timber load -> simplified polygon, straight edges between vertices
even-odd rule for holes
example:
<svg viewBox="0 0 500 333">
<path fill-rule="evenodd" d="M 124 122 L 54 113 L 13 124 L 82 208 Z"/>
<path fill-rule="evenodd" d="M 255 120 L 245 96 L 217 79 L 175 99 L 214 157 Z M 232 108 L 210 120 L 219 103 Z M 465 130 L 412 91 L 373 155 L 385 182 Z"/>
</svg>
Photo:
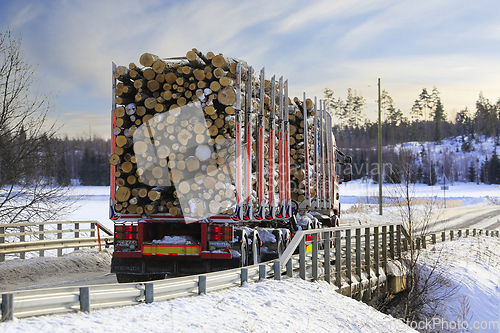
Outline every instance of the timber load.
<svg viewBox="0 0 500 333">
<path fill-rule="evenodd" d="M 310 195 L 315 195 L 318 179 L 307 173 L 306 163 L 313 158 L 314 132 L 307 129 L 307 121 L 311 129 L 315 113 L 315 104 L 310 99 L 288 98 L 287 81 L 266 79 L 263 70 L 257 74 L 246 62 L 210 52 L 205 54 L 193 48 L 182 57 L 165 59 L 150 53 L 144 53 L 139 60 L 139 64 L 131 63 L 127 66 L 115 66 L 113 73 L 114 83 L 113 148 L 110 160 L 113 169 L 112 190 L 112 209 L 117 216 L 137 215 L 146 216 L 157 214 L 175 216 L 189 216 L 197 221 L 214 215 L 235 215 L 241 203 L 254 214 L 263 218 L 272 214 L 275 207 L 279 217 L 279 207 L 292 200 L 301 203 Z M 287 148 L 282 142 L 288 142 Z"/>
</svg>

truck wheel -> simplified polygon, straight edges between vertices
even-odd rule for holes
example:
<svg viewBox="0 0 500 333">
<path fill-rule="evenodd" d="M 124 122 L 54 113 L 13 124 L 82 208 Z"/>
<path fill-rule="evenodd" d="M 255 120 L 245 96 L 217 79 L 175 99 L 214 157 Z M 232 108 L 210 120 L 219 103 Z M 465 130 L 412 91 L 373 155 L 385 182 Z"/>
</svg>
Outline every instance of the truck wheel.
<svg viewBox="0 0 500 333">
<path fill-rule="evenodd" d="M 248 266 L 249 253 L 248 252 L 248 245 L 246 239 L 246 238 L 241 242 L 240 251 L 240 255 L 241 253 L 240 260 L 240 267 Z"/>
<path fill-rule="evenodd" d="M 116 276 L 118 283 L 125 283 L 136 282 L 136 278 L 137 278 L 135 275 L 131 274 L 116 273 Z"/>
<path fill-rule="evenodd" d="M 251 265 L 259 264 L 260 262 L 260 251 L 261 253 L 260 244 L 260 237 L 259 239 L 258 235 L 254 235 L 252 243 L 251 260 Z"/>
<path fill-rule="evenodd" d="M 280 237 L 278 241 L 277 248 L 277 257 L 280 258 L 284 252 L 285 250 L 285 245 L 282 237 Z"/>
<path fill-rule="evenodd" d="M 142 282 L 165 279 L 166 275 L 164 274 L 157 274 L 141 275 L 129 274 L 117 273 L 116 275 L 118 283 L 119 283 Z"/>
<path fill-rule="evenodd" d="M 276 229 L 272 231 L 273 235 L 274 235 L 277 242 L 276 247 L 276 258 L 280 258 L 284 251 L 285 247 L 282 231 L 280 229 Z"/>
</svg>

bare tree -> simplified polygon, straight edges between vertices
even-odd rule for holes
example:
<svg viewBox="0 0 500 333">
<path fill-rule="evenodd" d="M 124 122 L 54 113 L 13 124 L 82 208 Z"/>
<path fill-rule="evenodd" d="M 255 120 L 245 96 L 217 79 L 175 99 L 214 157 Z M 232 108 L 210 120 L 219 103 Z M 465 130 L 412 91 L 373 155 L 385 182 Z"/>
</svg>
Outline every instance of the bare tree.
<svg viewBox="0 0 500 333">
<path fill-rule="evenodd" d="M 50 95 L 41 94 L 35 90 L 36 84 L 35 67 L 26 60 L 21 48 L 21 38 L 15 38 L 8 31 L 0 35 L 0 219 L 0 223 L 37 222 L 56 218 L 70 209 L 71 203 L 66 196 L 68 189 L 57 185 L 53 172 L 57 159 L 56 153 L 52 144 L 55 138 L 57 128 L 55 124 L 48 120 L 53 111 Z"/>
<path fill-rule="evenodd" d="M 448 298 L 455 294 L 457 289 L 449 286 L 447 269 L 439 262 L 443 252 L 439 252 L 436 260 L 432 262 L 421 260 L 422 249 L 416 244 L 430 233 L 430 227 L 434 221 L 432 217 L 436 204 L 434 199 L 423 200 L 416 198 L 416 184 L 411 182 L 412 176 L 417 171 L 418 165 L 414 162 L 418 160 L 413 152 L 406 150 L 401 150 L 399 154 L 400 183 L 395 184 L 390 194 L 397 208 L 397 212 L 403 224 L 405 237 L 408 245 L 408 251 L 404 254 L 403 259 L 406 268 L 407 284 L 406 290 L 397 295 L 392 295 L 387 303 L 380 307 L 391 314 L 408 322 L 430 319 L 442 312 Z"/>
</svg>

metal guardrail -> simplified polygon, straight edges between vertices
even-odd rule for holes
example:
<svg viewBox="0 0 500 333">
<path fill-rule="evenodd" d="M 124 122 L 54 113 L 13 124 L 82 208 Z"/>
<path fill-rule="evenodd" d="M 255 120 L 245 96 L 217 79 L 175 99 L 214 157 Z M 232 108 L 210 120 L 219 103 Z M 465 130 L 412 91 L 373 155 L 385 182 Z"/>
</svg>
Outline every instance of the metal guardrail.
<svg viewBox="0 0 500 333">
<path fill-rule="evenodd" d="M 78 249 L 81 247 L 96 247 L 100 244 L 107 247 L 105 240 L 113 241 L 113 232 L 102 225 L 97 221 L 93 220 L 91 221 L 51 221 L 39 223 L 24 223 L 0 224 L 0 262 L 5 261 L 5 255 L 19 253 L 21 259 L 25 259 L 25 252 L 38 251 L 40 258 L 44 256 L 46 250 L 57 250 L 58 256 L 62 256 L 63 249 L 70 248 Z M 96 229 L 103 232 L 105 235 L 101 241 L 98 233 L 96 237 Z M 73 237 L 62 237 L 66 234 L 70 234 Z M 51 236 L 55 235 L 56 238 L 45 238 L 50 235 Z M 88 228 L 80 228 L 87 223 Z M 62 228 L 68 226 L 70 228 Z"/>
<path fill-rule="evenodd" d="M 299 231 L 280 258 L 273 261 L 245 267 L 204 274 L 181 277 L 146 283 L 115 284 L 16 291 L 11 293 L 3 294 L 1 299 L 2 321 L 33 316 L 82 311 L 89 312 L 96 309 L 166 300 L 182 297 L 197 295 L 233 287 L 267 278 L 281 279 L 282 274 L 292 276 L 297 271 L 302 279 L 317 280 L 323 278 L 327 281 L 336 285 L 338 291 L 345 295 L 356 296 L 360 299 L 379 292 L 387 292 L 387 261 L 398 258 L 404 250 L 404 230 L 399 224 L 330 228 Z M 498 231 L 472 232 L 472 235 L 484 234 L 499 237 Z M 453 234 L 447 239 L 455 239 Z M 307 236 L 312 236 L 312 240 L 307 240 Z M 306 274 L 309 266 L 310 274 Z"/>
</svg>

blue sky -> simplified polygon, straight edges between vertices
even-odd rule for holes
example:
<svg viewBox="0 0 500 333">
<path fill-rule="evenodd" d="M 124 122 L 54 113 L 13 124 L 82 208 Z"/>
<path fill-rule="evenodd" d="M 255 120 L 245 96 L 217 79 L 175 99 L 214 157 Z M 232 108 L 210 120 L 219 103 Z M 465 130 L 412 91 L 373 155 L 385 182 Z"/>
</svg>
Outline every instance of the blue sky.
<svg viewBox="0 0 500 333">
<path fill-rule="evenodd" d="M 493 103 L 500 99 L 500 2 L 496 0 L 430 0 L 414 1 L 378 0 L 306 1 L 264 0 L 242 1 L 220 0 L 203 1 L 69 0 L 5 0 L 0 2 L 0 31 L 11 30 L 15 36 L 22 36 L 23 49 L 31 62 L 37 65 L 42 89 L 53 92 L 60 122 L 65 123 L 61 132 L 74 136 L 86 135 L 90 132 L 109 138 L 111 98 L 111 61 L 121 65 L 138 62 L 141 53 L 150 52 L 163 57 L 184 56 L 193 46 L 206 53 L 210 51 L 241 59 L 258 69 L 265 66 L 267 75 L 283 76 L 290 81 L 290 96 L 322 97 L 324 87 L 333 89 L 336 96 L 345 99 L 348 87 L 361 92 L 367 102 L 365 112 L 370 119 L 376 119 L 377 78 L 381 78 L 382 86 L 394 99 L 397 107 L 407 114 L 423 88 L 438 87 L 446 111 L 454 118 L 454 113 L 467 106 L 473 110 L 480 91 Z"/>
</svg>

